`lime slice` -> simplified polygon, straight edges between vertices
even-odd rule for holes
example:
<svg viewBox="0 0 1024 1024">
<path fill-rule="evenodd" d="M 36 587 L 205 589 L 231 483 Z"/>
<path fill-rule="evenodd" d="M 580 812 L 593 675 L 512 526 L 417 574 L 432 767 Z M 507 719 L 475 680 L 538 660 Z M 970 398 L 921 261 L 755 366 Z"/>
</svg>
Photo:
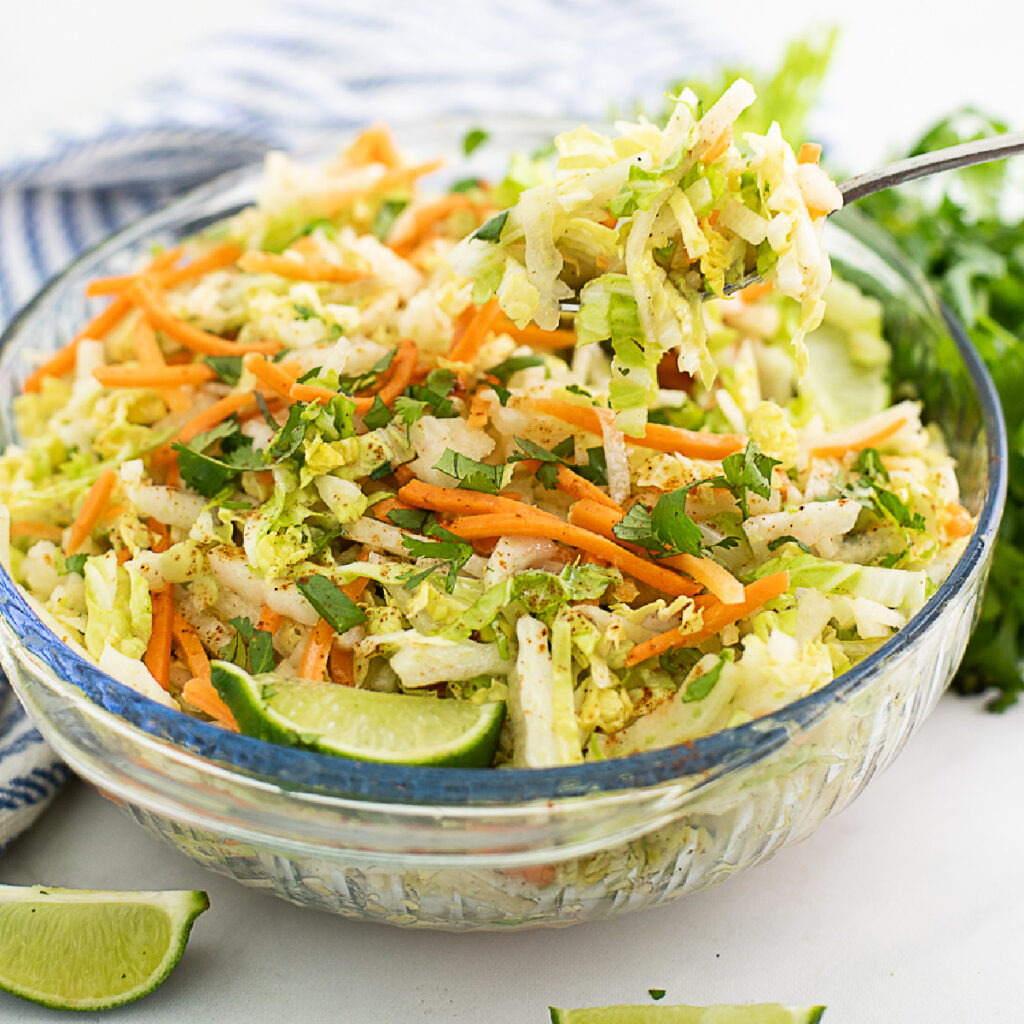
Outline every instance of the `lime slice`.
<svg viewBox="0 0 1024 1024">
<path fill-rule="evenodd" d="M 364 690 L 351 687 L 292 680 L 269 674 L 255 677 L 231 663 L 215 661 L 212 666 L 212 683 L 233 714 L 242 732 L 272 742 L 307 748 L 338 756 L 398 764 L 481 767 L 491 765 L 506 707 L 503 702 L 484 703 Z"/>
<path fill-rule="evenodd" d="M 181 957 L 195 918 L 210 906 L 207 894 L 201 891 L 129 892 L 78 890 L 39 886 L 25 887 L 0 885 L 0 988 L 22 998 L 58 1009 L 92 1010 L 116 1007 L 145 995 L 161 984 Z"/>
<path fill-rule="evenodd" d="M 825 1007 L 789 1007 L 776 1003 L 739 1005 L 723 1004 L 704 1006 L 672 1005 L 623 1005 L 575 1009 L 549 1008 L 552 1024 L 817 1024 L 822 1018 Z"/>
</svg>

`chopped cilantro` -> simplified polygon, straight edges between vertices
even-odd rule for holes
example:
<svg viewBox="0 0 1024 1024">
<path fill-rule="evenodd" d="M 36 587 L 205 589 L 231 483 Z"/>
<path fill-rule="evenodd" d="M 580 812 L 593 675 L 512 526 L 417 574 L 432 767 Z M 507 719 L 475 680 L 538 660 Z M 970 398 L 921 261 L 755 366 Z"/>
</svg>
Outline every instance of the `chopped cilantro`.
<svg viewBox="0 0 1024 1024">
<path fill-rule="evenodd" d="M 437 559 L 438 563 L 425 569 L 411 571 L 402 577 L 403 586 L 411 589 L 440 569 L 447 569 L 445 587 L 448 594 L 453 592 L 459 572 L 473 554 L 473 546 L 435 523 L 427 526 L 426 535 L 437 539 L 430 542 L 403 535 L 402 542 L 412 557 Z"/>
<path fill-rule="evenodd" d="M 372 233 L 382 242 L 386 239 L 395 221 L 408 204 L 408 200 L 400 199 L 387 199 L 381 204 L 374 218 L 371 228 Z"/>
<path fill-rule="evenodd" d="M 526 368 L 545 365 L 545 360 L 540 355 L 521 355 L 507 358 L 500 363 L 486 370 L 485 374 L 496 379 L 502 385 L 506 385 L 513 374 Z"/>
<path fill-rule="evenodd" d="M 709 695 L 718 681 L 726 659 L 721 658 L 714 667 L 687 683 L 686 688 L 681 697 L 682 702 L 687 703 L 702 700 Z"/>
<path fill-rule="evenodd" d="M 808 546 L 792 535 L 783 535 L 769 542 L 768 547 L 769 551 L 774 551 L 783 546 L 790 543 L 794 544 L 807 554 L 812 554 Z M 735 540 L 735 538 L 726 538 L 728 539 Z"/>
<path fill-rule="evenodd" d="M 594 396 L 588 391 L 579 385 L 575 384 L 571 384 L 564 389 L 569 393 L 579 395 L 588 399 L 594 402 Z"/>
<path fill-rule="evenodd" d="M 250 619 L 243 617 L 234 617 L 229 621 L 235 629 L 235 635 L 219 650 L 219 656 L 222 660 L 229 661 L 254 674 L 260 674 L 272 671 L 274 667 L 273 637 L 269 632 L 255 628 Z"/>
<path fill-rule="evenodd" d="M 748 500 L 750 491 L 767 500 L 771 495 L 771 480 L 773 468 L 782 462 L 762 453 L 754 441 L 749 441 L 744 451 L 735 453 L 722 460 L 723 475 L 704 482 L 728 489 L 738 502 L 743 520 L 748 518 Z"/>
<path fill-rule="evenodd" d="M 463 138 L 462 143 L 463 152 L 467 156 L 471 155 L 472 153 L 489 139 L 489 133 L 478 127 L 468 131 Z"/>
<path fill-rule="evenodd" d="M 62 574 L 66 574 L 75 573 L 84 577 L 84 568 L 88 555 L 84 553 L 68 555 L 64 560 L 64 568 Z"/>
<path fill-rule="evenodd" d="M 666 990 L 651 988 L 647 990 L 652 1000 L 657 1001 L 663 999 L 666 994 Z"/>
<path fill-rule="evenodd" d="M 221 381 L 233 387 L 237 385 L 243 369 L 242 356 L 206 356 L 203 361 L 212 368 Z"/>
<path fill-rule="evenodd" d="M 393 417 L 393 413 L 384 403 L 379 394 L 376 394 L 372 405 L 363 418 L 364 425 L 370 430 L 374 430 L 385 426 L 390 423 Z"/>
<path fill-rule="evenodd" d="M 449 193 L 467 193 L 478 189 L 482 187 L 481 179 L 475 177 L 467 177 L 458 180 L 449 187 Z"/>
<path fill-rule="evenodd" d="M 394 471 L 391 462 L 385 462 L 377 467 L 368 474 L 369 479 L 376 481 L 382 479 Z"/>
<path fill-rule="evenodd" d="M 613 527 L 613 532 L 618 539 L 643 547 L 657 556 L 665 556 L 683 553 L 699 555 L 702 538 L 699 528 L 687 514 L 685 510 L 687 496 L 691 487 L 684 487 L 660 496 L 651 510 L 640 502 L 634 504 L 620 522 Z"/>
<path fill-rule="evenodd" d="M 418 532 L 422 532 L 430 515 L 429 511 L 418 509 L 402 509 L 396 508 L 391 510 L 386 514 L 388 519 L 395 525 L 403 529 Z"/>
<path fill-rule="evenodd" d="M 367 620 L 363 610 L 336 585 L 333 581 L 322 575 L 315 575 L 297 582 L 298 588 L 321 617 L 325 619 L 337 633 L 343 633 Z"/>
<path fill-rule="evenodd" d="M 297 317 L 303 320 L 308 320 L 320 317 L 315 308 L 307 304 L 298 302 L 293 304 L 293 308 Z"/>
<path fill-rule="evenodd" d="M 511 474 L 511 468 L 508 464 L 497 466 L 477 461 L 447 447 L 444 453 L 433 468 L 457 480 L 459 488 L 495 494 L 505 487 Z"/>
<path fill-rule="evenodd" d="M 505 210 L 486 221 L 471 237 L 483 241 L 496 243 L 500 240 L 500 236 L 508 217 L 508 210 Z"/>
</svg>

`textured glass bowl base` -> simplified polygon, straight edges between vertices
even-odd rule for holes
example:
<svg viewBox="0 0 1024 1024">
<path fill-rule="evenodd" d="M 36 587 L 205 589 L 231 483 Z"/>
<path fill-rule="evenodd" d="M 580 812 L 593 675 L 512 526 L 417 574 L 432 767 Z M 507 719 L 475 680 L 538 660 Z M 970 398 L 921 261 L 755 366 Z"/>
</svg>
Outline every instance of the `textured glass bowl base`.
<svg viewBox="0 0 1024 1024">
<path fill-rule="evenodd" d="M 962 655 L 979 600 L 983 573 L 959 592 L 945 610 L 941 630 L 887 662 L 869 686 L 833 706 L 822 719 L 768 756 L 708 782 L 663 785 L 669 820 L 622 843 L 564 859 L 558 849 L 508 855 L 504 863 L 471 865 L 475 857 L 424 857 L 432 863 L 417 868 L 418 853 L 410 848 L 400 866 L 388 855 L 376 861 L 372 852 L 337 849 L 305 853 L 284 838 L 273 841 L 227 819 L 205 826 L 159 812 L 159 800 L 134 801 L 138 784 L 109 757 L 110 741 L 92 704 L 67 702 L 34 668 L 3 623 L 0 659 L 27 708 L 72 767 L 110 793 L 137 823 L 207 868 L 297 904 L 356 918 L 410 927 L 508 929 L 600 919 L 664 902 L 709 887 L 810 835 L 826 817 L 845 806 L 895 756 L 943 692 Z M 94 744 L 82 741 L 96 727 L 95 744 L 108 757 L 99 768 L 87 752 Z M 551 803 L 537 803 L 534 812 L 538 822 L 552 815 Z M 203 786 L 202 770 L 186 769 L 186 781 Z M 659 795 L 655 789 L 629 795 L 633 801 Z M 69 732 L 79 738 L 74 748 L 64 740 Z"/>
</svg>

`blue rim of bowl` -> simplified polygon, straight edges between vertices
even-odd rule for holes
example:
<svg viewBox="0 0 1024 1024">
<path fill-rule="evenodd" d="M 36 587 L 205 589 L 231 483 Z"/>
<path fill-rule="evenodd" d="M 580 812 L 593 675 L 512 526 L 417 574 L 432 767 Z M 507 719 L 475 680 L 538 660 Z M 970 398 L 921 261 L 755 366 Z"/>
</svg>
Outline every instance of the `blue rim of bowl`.
<svg viewBox="0 0 1024 1024">
<path fill-rule="evenodd" d="M 315 792 L 318 796 L 431 805 L 491 806 L 588 796 L 660 785 L 685 777 L 712 778 L 760 760 L 783 746 L 795 733 L 814 724 L 832 706 L 866 685 L 879 667 L 913 647 L 935 623 L 945 605 L 979 568 L 998 531 L 1007 487 L 1007 439 L 1000 401 L 991 377 L 961 325 L 947 308 L 941 308 L 942 316 L 977 394 L 985 432 L 989 473 L 988 485 L 975 531 L 949 577 L 907 625 L 863 661 L 813 693 L 761 718 L 687 743 L 623 757 L 554 768 L 476 769 L 409 766 L 350 760 L 277 745 L 227 731 L 145 698 L 114 680 L 61 642 L 33 611 L 6 571 L 0 568 L 0 609 L 28 649 L 59 677 L 82 690 L 100 708 L 160 741 L 168 742 L 197 757 L 286 790 Z M 126 236 L 139 234 L 152 222 L 154 227 L 178 206 L 213 196 L 253 172 L 250 167 L 226 175 L 183 196 L 166 207 L 131 224 L 85 252 L 51 280 L 12 318 L 0 337 L 0 356 L 32 312 L 82 263 Z M 915 277 L 916 285 L 938 305 L 924 279 Z"/>
</svg>

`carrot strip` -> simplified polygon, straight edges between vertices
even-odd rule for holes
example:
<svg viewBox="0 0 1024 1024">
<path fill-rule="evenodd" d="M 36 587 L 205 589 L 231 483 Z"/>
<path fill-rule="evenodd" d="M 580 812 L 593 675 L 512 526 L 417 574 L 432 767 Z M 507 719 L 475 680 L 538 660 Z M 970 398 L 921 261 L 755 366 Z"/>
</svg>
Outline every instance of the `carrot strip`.
<svg viewBox="0 0 1024 1024">
<path fill-rule="evenodd" d="M 106 468 L 101 472 L 88 492 L 76 517 L 70 527 L 64 549 L 65 556 L 75 554 L 88 537 L 108 502 L 118 480 L 116 472 L 111 468 Z"/>
<path fill-rule="evenodd" d="M 387 498 L 373 504 L 369 511 L 371 515 L 380 521 L 389 522 L 388 513 L 394 510 L 413 510 L 414 506 L 396 498 Z"/>
<path fill-rule="evenodd" d="M 543 514 L 524 514 L 521 509 L 518 515 L 507 513 L 486 514 L 458 518 L 449 525 L 450 531 L 468 540 L 479 538 L 507 536 L 536 536 L 551 539 L 604 559 L 624 572 L 650 585 L 663 593 L 675 596 L 695 594 L 698 589 L 692 582 L 671 571 L 639 557 L 618 544 L 573 524 L 564 523 L 554 517 Z"/>
<path fill-rule="evenodd" d="M 745 303 L 753 303 L 774 290 L 775 286 L 774 282 L 770 281 L 760 281 L 747 286 L 737 293 L 740 299 Z"/>
<path fill-rule="evenodd" d="M 470 362 L 481 348 L 488 334 L 492 329 L 497 318 L 501 312 L 497 298 L 493 298 L 484 305 L 480 307 L 466 328 L 459 341 L 454 344 L 448 356 L 451 360 L 461 362 Z"/>
<path fill-rule="evenodd" d="M 197 257 L 183 267 L 166 270 L 157 275 L 160 284 L 165 288 L 173 287 L 187 280 L 202 276 L 211 271 L 234 263 L 243 252 L 236 243 L 226 242 L 214 247 L 202 255 Z"/>
<path fill-rule="evenodd" d="M 283 619 L 282 615 L 274 610 L 264 603 L 261 610 L 261 615 L 256 629 L 267 632 L 273 635 L 276 633 Z"/>
<path fill-rule="evenodd" d="M 353 166 L 365 166 L 372 163 L 379 163 L 391 168 L 396 167 L 402 162 L 396 147 L 390 130 L 385 124 L 378 122 L 365 129 L 352 143 L 346 151 L 347 162 Z"/>
<path fill-rule="evenodd" d="M 102 340 L 120 321 L 131 309 L 131 302 L 123 295 L 114 300 L 76 335 L 73 340 L 56 352 L 51 358 L 28 375 L 22 387 L 25 392 L 36 392 L 40 390 L 42 380 L 47 376 L 58 377 L 63 376 L 73 370 L 76 362 L 78 346 L 83 339 Z"/>
<path fill-rule="evenodd" d="M 667 425 L 648 423 L 642 436 L 638 437 L 624 434 L 625 441 L 629 444 L 667 452 L 677 452 L 688 457 L 717 461 L 743 448 L 746 442 L 742 436 L 734 434 L 717 434 L 693 431 Z M 601 425 L 598 412 L 590 407 L 579 406 L 566 401 L 546 398 L 528 399 L 524 404 L 537 411 L 568 423 L 582 430 L 601 436 Z"/>
<path fill-rule="evenodd" d="M 949 538 L 959 538 L 969 535 L 974 527 L 974 522 L 970 514 L 964 506 L 958 502 L 951 502 L 943 509 L 940 518 L 946 534 Z"/>
<path fill-rule="evenodd" d="M 491 515 L 496 514 L 541 516 L 559 522 L 555 517 L 542 510 L 530 507 L 506 497 L 468 490 L 435 486 L 415 479 L 399 488 L 398 495 L 401 500 L 413 506 L 462 516 Z"/>
<path fill-rule="evenodd" d="M 278 365 L 271 362 L 257 354 L 248 354 L 243 361 L 245 368 L 270 389 L 286 398 L 290 397 L 290 390 L 296 386 L 295 378 L 289 375 Z M 331 392 L 333 397 L 335 392 Z"/>
<path fill-rule="evenodd" d="M 152 594 L 152 628 L 144 660 L 147 668 L 152 676 L 165 691 L 169 690 L 170 670 L 174 608 L 173 584 L 168 583 Z"/>
<path fill-rule="evenodd" d="M 711 558 L 680 554 L 657 559 L 656 564 L 683 571 L 726 604 L 740 603 L 744 598 L 743 586 L 735 577 Z M 572 523 L 616 541 L 614 529 L 623 516 L 622 509 L 613 509 L 586 499 L 575 502 L 570 513 Z M 619 542 L 642 557 L 651 558 L 649 554 L 636 546 Z"/>
<path fill-rule="evenodd" d="M 418 362 L 419 354 L 417 346 L 408 338 L 400 342 L 397 352 L 392 360 L 387 381 L 377 393 L 384 404 L 390 406 L 402 393 L 410 382 Z M 326 404 L 337 396 L 338 392 L 319 386 L 293 382 L 287 393 L 292 400 L 298 402 L 316 402 Z M 356 412 L 363 416 L 369 411 L 376 399 L 373 395 L 355 397 Z"/>
<path fill-rule="evenodd" d="M 485 427 L 488 422 L 490 414 L 490 402 L 487 397 L 487 393 L 494 393 L 488 388 L 482 388 L 474 393 L 471 399 L 467 419 L 467 425 L 480 428 Z"/>
<path fill-rule="evenodd" d="M 141 272 L 97 278 L 90 282 L 85 292 L 89 296 L 123 293 L 144 276 L 155 281 L 160 287 L 169 288 L 188 280 L 202 276 L 213 270 L 233 263 L 241 255 L 242 249 L 234 243 L 222 243 L 182 267 L 173 267 L 182 254 L 183 249 L 178 247 L 163 254 Z"/>
<path fill-rule="evenodd" d="M 22 521 L 10 523 L 9 537 L 30 536 L 60 544 L 63 537 L 63 529 L 56 525 L 38 521 Z"/>
<path fill-rule="evenodd" d="M 357 202 L 384 195 L 390 192 L 409 187 L 420 177 L 427 175 L 443 166 L 444 160 L 436 159 L 421 164 L 389 169 L 369 185 L 341 190 L 325 195 L 315 205 L 329 217 Z"/>
<path fill-rule="evenodd" d="M 833 435 L 822 440 L 808 449 L 810 456 L 824 458 L 842 458 L 847 453 L 877 446 L 906 426 L 906 417 L 900 417 L 879 428 L 873 429 L 865 424 L 859 424 L 840 434 Z"/>
<path fill-rule="evenodd" d="M 178 641 L 188 666 L 194 677 L 204 680 L 209 681 L 211 676 L 209 659 L 196 630 L 180 613 L 174 610 L 172 620 L 172 630 L 174 638 Z"/>
<path fill-rule="evenodd" d="M 479 204 L 462 193 L 452 193 L 422 206 L 411 212 L 407 226 L 400 232 L 393 232 L 386 242 L 397 255 L 406 257 L 428 236 L 432 228 L 456 211 L 469 209 L 476 210 Z"/>
<path fill-rule="evenodd" d="M 156 368 L 164 367 L 166 364 L 154 331 L 143 313 L 137 317 L 133 330 L 133 343 L 138 361 L 141 365 Z M 191 406 L 190 398 L 179 389 L 174 387 L 159 388 L 160 395 L 170 411 L 183 412 Z"/>
<path fill-rule="evenodd" d="M 332 644 L 328 660 L 328 670 L 334 684 L 350 686 L 354 685 L 355 681 L 353 652 L 349 649 L 343 648 L 336 644 Z"/>
<path fill-rule="evenodd" d="M 505 316 L 500 316 L 496 322 L 493 329 L 498 333 L 506 334 L 518 341 L 538 348 L 555 349 L 575 346 L 577 339 L 575 331 L 562 328 L 551 330 L 545 330 L 532 323 L 520 328 L 515 323 Z"/>
<path fill-rule="evenodd" d="M 322 681 L 325 673 L 335 631 L 326 619 L 320 618 L 319 622 L 311 631 L 302 655 L 297 674 L 299 678 L 314 681 Z"/>
<path fill-rule="evenodd" d="M 728 125 L 718 137 L 718 138 L 709 144 L 700 158 L 701 162 L 706 165 L 712 163 L 724 154 L 733 141 L 733 135 L 732 126 Z"/>
<path fill-rule="evenodd" d="M 203 433 L 244 408 L 255 399 L 252 391 L 239 393 L 231 394 L 213 403 L 183 425 L 176 439 L 186 444 L 199 434 Z"/>
<path fill-rule="evenodd" d="M 152 551 L 159 552 L 165 551 L 168 547 L 170 542 L 169 529 L 167 525 L 151 517 L 147 518 L 147 526 L 153 536 L 152 545 Z"/>
<path fill-rule="evenodd" d="M 217 692 L 210 680 L 202 678 L 193 678 L 188 680 L 183 688 L 182 693 L 185 700 L 208 715 L 225 728 L 236 733 L 240 730 L 232 713 Z"/>
<path fill-rule="evenodd" d="M 307 257 L 300 261 L 284 255 L 258 251 L 249 251 L 239 258 L 238 265 L 243 271 L 254 274 L 265 273 L 292 280 L 315 282 L 347 283 L 371 276 L 369 268 L 341 266 L 319 258 Z"/>
<path fill-rule="evenodd" d="M 216 378 L 216 374 L 211 367 L 201 363 L 191 363 L 182 365 L 157 367 L 149 366 L 111 366 L 97 367 L 92 373 L 97 381 L 106 387 L 155 388 L 197 385 Z"/>
<path fill-rule="evenodd" d="M 176 246 L 158 255 L 141 271 L 127 274 L 113 275 L 93 279 L 86 287 L 86 296 L 91 297 L 120 293 L 136 281 L 144 274 L 153 274 L 172 267 L 182 256 L 184 249 L 180 246 Z"/>
<path fill-rule="evenodd" d="M 577 500 L 589 500 L 605 506 L 621 515 L 623 511 L 620 505 L 613 500 L 609 495 L 601 491 L 599 487 L 563 465 L 557 463 L 557 488 Z M 540 460 L 530 460 L 522 461 L 522 466 L 529 472 L 535 474 L 541 465 Z"/>
<path fill-rule="evenodd" d="M 798 163 L 819 163 L 822 149 L 820 144 L 804 142 L 798 151 L 797 158 Z"/>
<path fill-rule="evenodd" d="M 145 309 L 150 323 L 185 347 L 207 355 L 237 355 L 251 352 L 272 353 L 281 349 L 281 343 L 274 341 L 243 343 L 233 342 L 190 325 L 174 316 L 166 306 L 161 296 L 149 281 L 140 278 L 129 290 L 128 297 Z"/>
<path fill-rule="evenodd" d="M 750 614 L 766 602 L 784 593 L 789 587 L 789 573 L 782 571 L 756 580 L 745 588 L 744 602 L 728 605 L 717 603 L 703 608 L 703 624 L 699 629 L 685 632 L 678 628 L 659 635 L 634 647 L 627 656 L 625 664 L 630 667 L 673 648 L 697 646 L 714 636 L 726 626 L 736 622 Z"/>
</svg>

